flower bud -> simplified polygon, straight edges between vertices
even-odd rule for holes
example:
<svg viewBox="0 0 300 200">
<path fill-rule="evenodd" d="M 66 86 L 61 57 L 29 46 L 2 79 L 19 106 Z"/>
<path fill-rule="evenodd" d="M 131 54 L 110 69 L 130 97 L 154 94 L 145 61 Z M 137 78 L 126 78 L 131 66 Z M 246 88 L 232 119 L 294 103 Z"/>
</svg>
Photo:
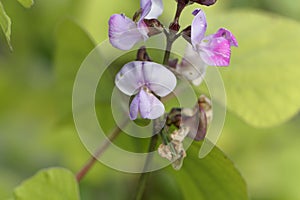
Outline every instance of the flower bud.
<svg viewBox="0 0 300 200">
<path fill-rule="evenodd" d="M 198 3 L 199 4 L 209 6 L 215 4 L 217 0 L 190 0 L 190 2 Z"/>
<path fill-rule="evenodd" d="M 156 19 L 145 19 L 143 20 L 147 27 L 148 27 L 148 32 L 149 30 L 148 35 L 149 37 L 160 33 L 163 31 L 163 25 Z"/>
<path fill-rule="evenodd" d="M 191 43 L 191 26 L 189 26 L 185 28 L 182 32 L 182 36 L 187 42 Z"/>
<path fill-rule="evenodd" d="M 180 27 L 180 26 L 177 20 L 176 21 L 171 23 L 169 27 L 170 30 L 175 32 L 176 33 L 179 31 Z"/>
<path fill-rule="evenodd" d="M 140 61 L 152 61 L 147 52 L 145 46 L 141 46 L 143 47 L 140 47 L 137 53 L 137 59 L 135 60 Z"/>
</svg>

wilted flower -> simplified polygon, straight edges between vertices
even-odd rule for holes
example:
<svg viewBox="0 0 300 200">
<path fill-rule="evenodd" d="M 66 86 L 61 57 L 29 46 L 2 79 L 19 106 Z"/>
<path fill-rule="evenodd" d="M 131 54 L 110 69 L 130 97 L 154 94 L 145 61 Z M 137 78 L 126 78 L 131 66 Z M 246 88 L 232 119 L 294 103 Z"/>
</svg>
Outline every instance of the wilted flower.
<svg viewBox="0 0 300 200">
<path fill-rule="evenodd" d="M 123 66 L 123 67 L 117 75 L 115 79 L 115 83 L 118 88 L 124 93 L 130 96 L 136 94 L 132 101 L 130 105 L 130 119 L 133 120 L 137 118 L 138 112 L 142 116 L 140 117 L 150 119 L 155 119 L 163 115 L 165 110 L 164 106 L 161 102 L 155 95 L 162 97 L 166 96 L 173 91 L 176 85 L 176 78 L 174 74 L 169 70 L 163 66 L 159 64 L 153 62 L 143 61 L 133 61 Z"/>
<path fill-rule="evenodd" d="M 208 124 L 212 121 L 213 114 L 212 109 L 212 105 L 210 99 L 205 96 L 206 95 L 201 95 L 198 100 L 196 104 L 193 108 L 173 108 L 169 113 L 167 116 L 166 123 L 167 126 L 171 126 L 173 125 L 179 129 L 180 130 L 182 129 L 187 130 L 188 127 L 188 135 L 195 140 L 202 140 L 205 138 L 207 131 Z"/>
<path fill-rule="evenodd" d="M 188 134 L 189 132 L 189 128 L 187 127 L 183 127 L 179 129 L 174 131 L 171 135 L 171 139 L 173 139 L 167 144 L 161 144 L 158 149 L 158 152 L 161 157 L 165 158 L 171 162 L 174 169 L 178 170 L 182 167 L 183 161 L 183 160 L 186 156 L 186 153 L 182 143 L 184 139 Z"/>
<path fill-rule="evenodd" d="M 127 17 L 123 14 L 115 14 L 110 17 L 109 24 L 109 37 L 110 41 L 113 46 L 122 50 L 128 50 L 132 48 L 135 44 L 141 41 L 148 39 L 148 34 L 149 32 L 147 24 L 144 21 L 144 19 L 155 19 L 163 13 L 163 7 L 162 0 L 141 0 L 140 3 L 141 8 L 140 19 L 136 22 Z"/>
<path fill-rule="evenodd" d="M 193 13 L 195 16 L 191 26 L 191 42 L 195 51 L 199 53 L 203 61 L 209 65 L 216 66 L 228 66 L 230 62 L 231 51 L 230 46 L 238 46 L 237 42 L 235 38 L 231 32 L 223 28 L 219 29 L 217 33 L 207 36 L 205 34 L 207 26 L 206 17 L 203 11 L 197 8 Z"/>
</svg>

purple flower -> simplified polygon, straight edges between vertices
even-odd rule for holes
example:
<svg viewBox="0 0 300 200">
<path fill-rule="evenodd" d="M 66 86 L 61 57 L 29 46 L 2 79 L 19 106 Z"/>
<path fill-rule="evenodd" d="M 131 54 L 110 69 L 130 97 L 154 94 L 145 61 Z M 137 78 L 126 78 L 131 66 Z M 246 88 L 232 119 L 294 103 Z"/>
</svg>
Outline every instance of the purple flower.
<svg viewBox="0 0 300 200">
<path fill-rule="evenodd" d="M 193 13 L 195 16 L 191 26 L 191 42 L 195 51 L 199 53 L 202 59 L 206 64 L 214 66 L 228 66 L 230 62 L 231 51 L 230 46 L 238 46 L 237 42 L 235 38 L 231 32 L 223 28 L 219 29 L 216 33 L 211 35 L 205 36 L 207 26 L 206 17 L 203 11 L 197 8 Z"/>
<path fill-rule="evenodd" d="M 148 39 L 148 33 L 149 31 L 146 24 L 144 23 L 144 19 L 157 19 L 161 15 L 163 11 L 163 7 L 162 0 L 141 0 L 140 4 L 141 6 L 141 14 L 140 19 L 136 22 L 127 17 L 123 14 L 115 14 L 110 17 L 109 22 L 109 35 L 110 43 L 115 47 L 122 50 L 129 50 L 137 43 L 144 40 L 144 41 Z"/>
<path fill-rule="evenodd" d="M 136 94 L 132 101 L 130 105 L 130 119 L 133 120 L 137 118 L 138 112 L 142 116 L 140 117 L 150 119 L 155 119 L 163 115 L 165 110 L 164 106 L 161 102 L 155 95 L 162 97 L 166 96 L 173 91 L 176 85 L 176 78 L 174 74 L 169 70 L 163 66 L 159 64 L 153 62 L 143 61 L 135 61 L 125 64 L 120 71 L 116 76 L 115 81 L 116 86 L 124 93 L 130 96 Z"/>
</svg>

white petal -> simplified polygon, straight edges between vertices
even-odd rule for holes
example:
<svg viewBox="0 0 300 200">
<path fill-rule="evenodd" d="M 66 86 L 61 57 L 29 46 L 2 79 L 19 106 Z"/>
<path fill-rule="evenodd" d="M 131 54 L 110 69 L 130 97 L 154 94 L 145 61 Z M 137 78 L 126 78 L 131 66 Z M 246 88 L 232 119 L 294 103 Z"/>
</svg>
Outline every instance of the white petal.
<svg viewBox="0 0 300 200">
<path fill-rule="evenodd" d="M 142 67 L 142 62 L 138 61 L 135 61 L 125 64 L 116 76 L 115 81 L 116 86 L 124 93 L 130 96 L 136 93 L 138 89 L 144 85 L 144 77 Z"/>
<path fill-rule="evenodd" d="M 132 61 L 134 62 L 127 63 L 120 71 L 117 75 L 115 81 L 116 86 L 125 94 L 130 95 L 134 94 L 140 87 L 144 86 L 151 90 L 157 95 L 162 97 L 167 95 L 173 91 L 176 86 L 176 78 L 174 74 L 169 70 L 163 66 L 159 64 L 153 62 L 141 61 Z"/>
<path fill-rule="evenodd" d="M 139 110 L 142 118 L 153 119 L 155 119 L 163 115 L 165 110 L 164 106 L 159 99 L 158 99 L 151 93 L 146 92 L 142 89 L 139 93 Z"/>
<path fill-rule="evenodd" d="M 146 86 L 157 95 L 163 97 L 167 95 L 173 91 L 176 86 L 176 82 L 177 82 L 175 75 L 169 70 L 165 67 L 159 64 L 152 62 L 144 62 L 143 73 L 144 71 L 144 78 Z"/>
<path fill-rule="evenodd" d="M 193 82 L 194 85 L 201 85 L 199 84 L 203 81 L 206 71 L 207 67 L 206 63 L 202 60 L 199 54 L 193 50 L 192 46 L 189 43 L 186 49 L 185 54 L 180 64 L 176 66 L 176 71 L 183 76 L 188 80 Z"/>
<path fill-rule="evenodd" d="M 202 10 L 198 9 L 200 10 L 196 10 L 192 13 L 195 13 L 196 15 L 193 20 L 191 27 L 191 41 L 193 45 L 194 48 L 197 48 L 197 44 L 199 44 L 203 38 L 204 38 L 207 26 L 206 18 L 205 14 Z"/>
<path fill-rule="evenodd" d="M 142 13 L 141 19 L 151 19 L 155 18 L 156 19 L 162 14 L 163 10 L 163 5 L 162 0 L 141 0 L 140 5 L 141 3 Z"/>
<path fill-rule="evenodd" d="M 110 17 L 109 24 L 109 38 L 112 45 L 117 48 L 123 50 L 127 50 L 131 49 L 134 45 L 140 41 L 144 40 L 143 36 L 137 28 L 137 27 L 136 23 L 124 15 L 119 14 L 115 14 Z"/>
</svg>

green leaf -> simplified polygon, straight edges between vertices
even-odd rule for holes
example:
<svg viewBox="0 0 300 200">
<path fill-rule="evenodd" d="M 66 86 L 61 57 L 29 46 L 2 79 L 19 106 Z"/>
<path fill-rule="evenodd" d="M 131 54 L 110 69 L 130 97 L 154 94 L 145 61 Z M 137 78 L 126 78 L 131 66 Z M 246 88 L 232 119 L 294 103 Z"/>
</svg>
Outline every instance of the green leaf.
<svg viewBox="0 0 300 200">
<path fill-rule="evenodd" d="M 21 184 L 20 186 L 15 189 L 14 194 L 15 200 L 42 200 L 40 199 L 47 200 L 79 200 L 79 191 L 77 182 L 74 175 L 69 170 L 61 168 L 52 168 L 44 170 L 39 172 L 35 175 Z"/>
<path fill-rule="evenodd" d="M 2 4 L 0 0 L 0 24 L 3 32 L 6 38 L 8 44 L 11 50 L 12 50 L 12 47 L 10 42 L 11 32 L 11 21 L 9 17 L 6 13 Z"/>
<path fill-rule="evenodd" d="M 227 102 L 228 108 L 242 118 L 248 123 L 254 126 L 261 127 L 265 127 L 277 125 L 286 121 L 298 113 L 300 106 L 300 95 L 299 91 L 300 85 L 300 67 L 299 69 L 300 58 L 299 54 L 300 48 L 300 40 L 298 39 L 300 34 L 300 24 L 294 21 L 285 18 L 251 10 L 241 10 L 222 14 L 222 20 L 219 16 L 212 24 L 214 31 L 221 27 L 225 27 L 231 30 L 236 37 L 239 43 L 239 48 L 232 48 L 232 59 L 231 65 L 227 68 L 221 68 L 222 76 L 224 80 L 228 99 Z"/>
<path fill-rule="evenodd" d="M 34 0 L 18 0 L 18 2 L 26 8 L 30 8 L 34 3 Z"/>
<path fill-rule="evenodd" d="M 235 115 L 229 112 L 228 112 L 222 138 L 218 143 L 223 150 L 233 159 L 238 166 L 247 182 L 249 192 L 252 199 L 278 200 L 282 199 L 300 199 L 299 183 L 300 177 L 299 168 L 300 170 L 300 157 L 298 156 L 299 152 L 300 136 L 299 132 L 300 128 L 300 117 L 299 115 L 293 119 L 279 126 L 268 128 L 261 128 L 251 127 Z"/>
<path fill-rule="evenodd" d="M 70 19 L 67 19 L 61 22 L 57 28 L 56 35 L 56 48 L 54 65 L 56 78 L 57 78 L 57 90 L 58 94 L 57 98 L 58 102 L 58 107 L 61 113 L 66 114 L 68 118 L 72 118 L 72 94 L 73 86 L 77 71 L 85 58 L 95 46 L 93 42 L 88 35 L 80 26 Z"/>
<path fill-rule="evenodd" d="M 223 152 L 216 147 L 205 157 L 202 159 L 198 159 L 198 154 L 200 147 L 199 143 L 191 145 L 191 146 L 187 152 L 187 156 L 184 161 L 182 169 L 178 171 L 171 169 L 171 172 L 176 180 L 185 198 L 183 199 L 190 199 L 205 200 L 209 199 L 228 200 L 244 200 L 248 199 L 246 184 L 243 178 L 232 162 L 226 156 Z"/>
</svg>

